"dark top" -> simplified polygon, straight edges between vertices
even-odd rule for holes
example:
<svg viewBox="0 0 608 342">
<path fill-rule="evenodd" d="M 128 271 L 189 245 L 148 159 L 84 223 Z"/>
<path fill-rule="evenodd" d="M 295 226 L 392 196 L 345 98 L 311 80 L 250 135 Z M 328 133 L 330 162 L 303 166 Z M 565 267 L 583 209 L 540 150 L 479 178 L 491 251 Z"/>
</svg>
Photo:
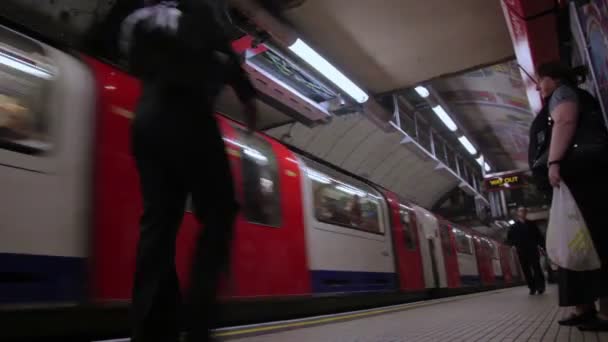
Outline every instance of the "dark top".
<svg viewBox="0 0 608 342">
<path fill-rule="evenodd" d="M 509 230 L 507 238 L 507 243 L 516 247 L 520 253 L 538 253 L 538 247 L 544 247 L 545 243 L 544 237 L 535 223 L 527 220 L 524 222 L 517 221 Z"/>
<path fill-rule="evenodd" d="M 150 100 L 159 96 L 175 100 L 190 102 L 204 108 L 212 108 L 216 98 L 225 84 L 232 85 L 241 101 L 247 101 L 253 98 L 256 92 L 247 75 L 241 67 L 240 58 L 232 51 L 231 43 L 216 19 L 212 10 L 200 0 L 181 1 L 178 7 L 177 25 L 167 25 L 167 21 L 171 21 L 176 9 L 163 4 L 138 10 L 124 21 L 121 36 L 121 46 L 126 47 L 130 70 L 143 81 L 143 98 L 150 97 Z M 124 30 L 130 26 L 132 30 Z"/>
</svg>

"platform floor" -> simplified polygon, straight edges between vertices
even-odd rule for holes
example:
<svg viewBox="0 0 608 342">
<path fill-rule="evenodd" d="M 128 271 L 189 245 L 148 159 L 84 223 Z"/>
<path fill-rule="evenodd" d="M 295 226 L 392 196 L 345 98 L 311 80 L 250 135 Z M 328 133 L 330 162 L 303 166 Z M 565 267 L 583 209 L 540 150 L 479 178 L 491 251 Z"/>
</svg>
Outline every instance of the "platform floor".
<svg viewBox="0 0 608 342">
<path fill-rule="evenodd" d="M 369 342 L 430 341 L 560 341 L 608 342 L 608 333 L 582 333 L 576 328 L 560 327 L 556 322 L 566 314 L 566 310 L 557 307 L 556 288 L 551 286 L 543 296 L 529 296 L 527 288 L 519 287 L 509 289 L 430 301 L 332 316 L 326 316 L 300 320 L 226 329 L 221 329 L 216 333 L 221 340 L 228 340 L 232 342 L 325 342 Z"/>
</svg>

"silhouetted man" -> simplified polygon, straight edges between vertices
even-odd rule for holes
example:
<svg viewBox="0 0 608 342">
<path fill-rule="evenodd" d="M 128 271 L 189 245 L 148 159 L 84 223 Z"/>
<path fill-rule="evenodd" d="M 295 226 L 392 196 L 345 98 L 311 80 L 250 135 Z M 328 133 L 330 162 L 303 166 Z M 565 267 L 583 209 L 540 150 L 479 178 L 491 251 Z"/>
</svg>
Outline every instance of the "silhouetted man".
<svg viewBox="0 0 608 342">
<path fill-rule="evenodd" d="M 517 208 L 517 218 L 516 223 L 510 228 L 506 242 L 516 247 L 520 263 L 529 288 L 531 295 L 544 293 L 545 289 L 545 278 L 540 263 L 540 257 L 539 248 L 543 248 L 544 244 L 544 239 L 539 229 L 534 222 L 527 220 L 527 209 L 523 207 Z"/>
<path fill-rule="evenodd" d="M 220 274 L 227 267 L 234 222 L 239 207 L 235 198 L 230 168 L 222 137 L 213 114 L 215 101 L 224 84 L 230 84 L 236 91 L 246 110 L 249 130 L 253 130 L 255 122 L 254 90 L 216 19 L 203 0 L 175 2 L 156 2 L 131 14 L 122 24 L 121 47 L 127 52 L 131 71 L 142 80 L 142 91 L 132 129 L 132 147 L 140 177 L 144 205 L 139 243 L 137 249 L 136 271 L 133 292 L 133 311 L 134 315 L 133 342 L 151 341 L 174 342 L 179 340 L 179 313 L 181 301 L 174 259 L 176 237 L 183 216 L 187 199 L 191 195 L 195 216 L 206 225 L 197 241 L 190 279 L 190 289 L 187 300 L 187 341 L 205 342 L 211 340 L 210 332 L 218 315 L 217 291 Z"/>
</svg>

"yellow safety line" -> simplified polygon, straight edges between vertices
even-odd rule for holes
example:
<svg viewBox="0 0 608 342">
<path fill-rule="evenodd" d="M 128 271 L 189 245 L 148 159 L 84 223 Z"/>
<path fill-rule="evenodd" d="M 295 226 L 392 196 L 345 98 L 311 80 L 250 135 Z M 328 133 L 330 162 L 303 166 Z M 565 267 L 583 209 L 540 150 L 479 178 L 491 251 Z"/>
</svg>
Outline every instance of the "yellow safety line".
<svg viewBox="0 0 608 342">
<path fill-rule="evenodd" d="M 466 296 L 466 298 L 455 298 L 446 300 L 442 300 L 424 303 L 414 304 L 408 305 L 404 307 L 391 308 L 387 309 L 381 309 L 365 312 L 352 314 L 348 314 L 335 317 L 330 317 L 298 322 L 286 323 L 269 326 L 246 328 L 240 330 L 221 332 L 214 334 L 216 336 L 221 337 L 241 335 L 269 331 L 277 330 L 296 327 L 300 327 L 319 324 L 347 320 L 355 318 L 358 318 L 399 311 L 405 311 L 421 307 L 471 298 L 498 292 L 503 290 L 498 290 L 474 295 Z"/>
</svg>

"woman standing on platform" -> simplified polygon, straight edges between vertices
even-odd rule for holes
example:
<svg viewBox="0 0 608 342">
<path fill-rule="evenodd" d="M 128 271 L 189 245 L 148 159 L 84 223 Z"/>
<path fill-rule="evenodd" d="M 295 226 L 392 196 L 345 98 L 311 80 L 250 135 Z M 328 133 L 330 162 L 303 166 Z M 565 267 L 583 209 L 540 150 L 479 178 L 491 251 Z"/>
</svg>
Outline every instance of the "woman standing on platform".
<svg viewBox="0 0 608 342">
<path fill-rule="evenodd" d="M 608 135 L 599 104 L 591 94 L 577 87 L 577 78 L 571 70 L 557 63 L 548 63 L 538 67 L 538 89 L 546 104 L 531 125 L 531 140 L 536 146 L 548 146 L 548 180 L 552 187 L 559 187 L 562 182 L 568 186 L 586 222 L 596 249 L 602 263 L 601 269 L 592 271 L 575 271 L 559 269 L 559 306 L 574 306 L 575 310 L 570 316 L 560 321 L 560 325 L 579 326 L 581 330 L 608 331 L 608 230 L 606 224 L 608 209 L 608 183 L 602 179 L 608 174 L 608 155 L 600 153 L 594 159 L 587 162 L 567 162 L 573 146 L 589 144 L 608 146 Z M 537 148 L 532 157 L 537 158 L 544 152 Z M 597 313 L 594 302 L 599 299 L 601 309 Z"/>
</svg>

